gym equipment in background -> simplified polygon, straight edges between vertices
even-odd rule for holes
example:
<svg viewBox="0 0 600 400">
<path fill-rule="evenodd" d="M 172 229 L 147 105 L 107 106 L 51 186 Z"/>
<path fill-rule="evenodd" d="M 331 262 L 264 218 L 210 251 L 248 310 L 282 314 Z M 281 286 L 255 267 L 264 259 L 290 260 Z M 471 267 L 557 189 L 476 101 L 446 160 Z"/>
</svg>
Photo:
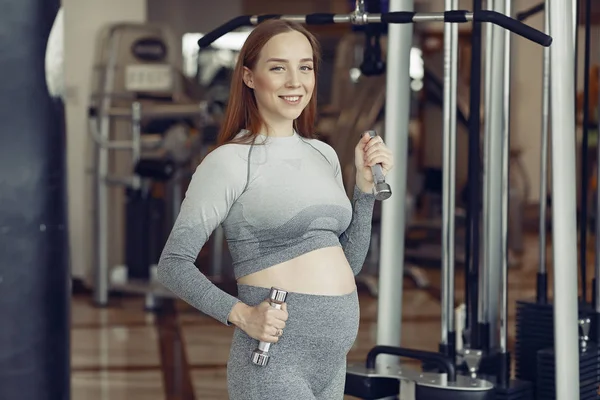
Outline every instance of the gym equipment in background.
<svg viewBox="0 0 600 400">
<path fill-rule="evenodd" d="M 203 33 L 193 32 L 183 33 L 182 40 L 183 74 L 193 80 L 201 88 L 205 98 L 211 99 L 211 114 L 221 117 L 224 113 L 229 96 L 230 82 L 239 52 L 252 28 L 228 33 L 212 44 L 210 48 L 198 53 L 197 46 L 197 40 L 202 37 Z"/>
<path fill-rule="evenodd" d="M 539 256 L 538 271 L 536 277 L 536 301 L 516 300 L 516 335 L 515 354 L 516 376 L 521 379 L 536 382 L 536 358 L 537 351 L 543 348 L 552 346 L 554 342 L 554 335 L 552 323 L 553 304 L 548 302 L 547 287 L 546 242 L 546 205 L 548 172 L 547 165 L 549 123 L 550 69 L 550 51 L 547 47 L 543 51 L 542 89 L 541 154 L 540 177 L 540 216 L 539 239 Z M 525 17 L 529 17 L 545 9 L 537 6 L 518 15 Z M 545 12 L 545 31 L 549 31 L 549 15 Z"/>
<path fill-rule="evenodd" d="M 552 321 L 544 321 L 553 335 L 555 387 L 553 391 L 557 398 L 580 399 L 580 356 L 577 327 L 578 315 L 580 311 L 578 302 L 577 259 L 575 144 L 575 67 L 576 14 L 574 10 L 577 5 L 575 1 L 552 2 L 546 0 L 545 9 L 548 14 L 546 28 L 551 34 L 555 41 L 550 51 L 546 63 L 552 68 L 548 85 L 544 85 L 545 90 L 549 89 L 551 124 L 553 132 L 561 132 L 550 137 L 552 189 L 552 211 L 554 282 L 554 296 L 552 312 L 547 311 L 545 315 L 552 316 Z M 528 338 L 535 337 L 535 332 L 531 331 L 522 335 Z M 543 317 L 538 309 L 535 316 L 539 322 Z M 564 107 L 564 104 L 573 104 L 573 107 Z M 532 346 L 529 342 L 522 346 Z M 545 194 L 540 200 L 544 202 Z"/>
<path fill-rule="evenodd" d="M 407 236 L 405 254 L 405 261 L 420 265 L 443 266 L 442 245 L 444 228 L 442 218 L 442 212 L 445 203 L 450 200 L 443 194 L 445 174 L 443 168 L 432 168 L 426 167 L 419 173 L 423 175 L 422 189 L 414 195 L 429 204 L 426 215 L 421 212 L 419 217 L 406 222 L 406 228 Z M 431 62 L 424 67 L 424 96 L 426 109 L 430 105 L 438 106 L 443 112 L 445 95 L 443 80 L 434 69 Z M 456 204 L 457 191 L 456 184 L 453 194 L 454 219 L 454 226 L 453 231 L 459 233 L 464 230 L 465 220 L 465 213 L 460 204 Z M 458 264 L 465 264 L 464 243 L 462 243 L 462 235 L 456 234 L 455 241 L 454 258 Z M 465 105 L 456 100 L 456 120 L 464 129 L 468 128 L 468 112 L 464 111 Z M 441 136 L 439 142 L 444 143 L 445 137 L 443 132 L 445 121 L 443 116 L 439 116 L 440 124 L 439 130 Z M 457 140 L 461 132 L 459 129 L 454 129 L 453 137 L 454 155 L 457 151 Z M 440 155 L 442 160 L 444 153 L 443 148 Z M 456 167 L 452 176 L 456 175 Z M 438 64 L 444 64 L 443 60 Z M 460 86 L 457 81 L 457 88 Z"/>
<path fill-rule="evenodd" d="M 589 318 L 579 319 L 580 336 L 579 349 L 579 398 L 583 400 L 598 398 L 599 380 L 598 358 L 600 353 L 597 343 L 589 342 L 589 334 L 591 322 Z M 537 356 L 534 360 L 537 374 L 535 381 L 537 400 L 555 400 L 559 398 L 555 395 L 556 379 L 556 367 L 555 362 L 556 356 L 554 348 L 550 347 L 537 351 Z"/>
<path fill-rule="evenodd" d="M 367 355 L 365 365 L 348 365 L 345 393 L 364 400 L 388 399 L 419 400 L 496 400 L 494 387 L 490 382 L 470 376 L 461 375 L 457 373 L 453 360 L 439 353 L 389 346 L 374 346 Z M 410 368 L 404 368 L 400 366 L 382 365 L 376 364 L 376 358 L 385 355 L 390 355 L 418 360 L 425 364 L 432 365 L 441 373 L 420 372 Z"/>
<path fill-rule="evenodd" d="M 555 306 L 548 298 L 547 289 L 546 232 L 546 209 L 548 166 L 547 161 L 547 152 L 549 129 L 550 73 L 551 69 L 549 49 L 544 49 L 543 60 L 542 95 L 542 118 L 540 180 L 539 262 L 536 286 L 536 298 L 532 300 L 521 299 L 516 301 L 516 334 L 515 353 L 516 375 L 519 379 L 530 382 L 534 385 L 535 399 L 553 399 L 556 385 L 555 374 L 555 356 L 553 348 L 556 340 L 553 314 Z M 579 353 L 579 380 L 581 398 L 595 398 L 597 388 L 600 383 L 600 364 L 597 358 L 597 343 L 587 344 L 590 324 L 584 321 L 594 319 L 592 306 L 588 304 L 586 299 L 583 295 L 576 312 L 582 332 L 582 340 Z M 547 9 L 547 1 L 542 7 L 537 6 L 521 14 L 528 17 Z M 544 12 L 546 31 L 548 32 L 550 19 L 549 12 Z M 586 274 L 580 269 L 582 282 L 587 285 Z M 583 153 L 587 153 L 587 146 L 584 132 Z M 595 384 L 593 390 L 589 390 L 590 380 Z M 583 173 L 581 179 L 587 179 L 587 173 Z M 582 251 L 586 251 L 586 246 L 582 244 Z M 581 209 L 582 213 L 586 214 L 587 210 Z M 597 338 L 592 337 L 592 341 L 597 342 Z M 576 58 L 575 51 L 571 58 Z M 586 31 L 590 28 L 586 23 Z M 587 198 L 584 193 L 581 198 Z M 583 186 L 582 192 L 587 191 Z M 586 221 L 585 214 L 582 221 Z M 596 253 L 600 247 L 596 246 Z"/>
<path fill-rule="evenodd" d="M 482 248 L 483 262 L 478 266 L 478 282 L 468 282 L 478 285 L 477 313 L 472 313 L 472 327 L 478 326 L 470 332 L 478 336 L 471 337 L 461 354 L 463 358 L 473 357 L 477 359 L 477 372 L 482 378 L 487 377 L 496 387 L 496 399 L 533 399 L 533 383 L 511 378 L 511 357 L 508 348 L 508 301 L 509 199 L 510 110 L 510 88 L 511 82 L 510 57 L 511 37 L 507 32 L 489 24 L 486 28 L 485 85 L 485 113 L 483 171 L 483 232 Z M 495 0 L 486 4 L 492 9 L 510 17 L 512 0 Z M 474 250 L 473 257 L 480 252 Z"/>
<path fill-rule="evenodd" d="M 482 44 L 482 24 L 473 24 L 471 34 L 471 52 L 470 75 L 471 82 L 469 96 L 469 129 L 468 152 L 468 167 L 466 211 L 465 252 L 465 266 L 464 270 L 465 284 L 465 328 L 463 332 L 463 340 L 466 348 L 475 349 L 482 349 L 479 342 L 480 336 L 477 322 L 478 310 L 480 261 L 480 246 L 481 188 L 481 173 L 480 169 L 481 163 L 480 137 L 481 131 L 481 114 L 473 110 L 480 110 L 481 100 L 481 94 L 482 56 L 481 52 Z M 473 0 L 473 12 L 482 12 L 482 1 Z"/>
<path fill-rule="evenodd" d="M 23 0 L 16 2 L 4 1 L 0 39 L 2 72 L 0 76 L 1 98 L 0 114 L 2 122 L 0 153 L 0 236 L 0 314 L 2 318 L 0 330 L 0 399 L 29 399 L 44 400 L 67 399 L 71 398 L 70 359 L 70 311 L 71 285 L 69 247 L 65 112 L 60 93 L 60 72 L 54 75 L 48 66 L 57 66 L 62 61 L 52 59 L 45 65 L 45 57 L 56 55 L 54 45 L 46 46 L 61 3 L 57 0 Z M 51 80 L 59 85 L 46 86 Z M 55 28 L 61 30 L 59 23 Z"/>
<path fill-rule="evenodd" d="M 442 40 L 433 31 L 432 34 L 423 34 L 425 71 L 422 101 L 419 106 L 424 115 L 421 119 L 424 138 L 420 139 L 420 144 L 429 156 L 421 156 L 424 160 L 419 173 L 423 175 L 424 182 L 422 191 L 414 193 L 424 207 L 416 219 L 407 224 L 407 239 L 405 253 L 405 259 L 418 265 L 428 265 L 435 267 L 441 266 L 442 219 L 441 214 L 444 199 L 443 188 L 443 177 L 444 173 L 441 163 L 443 153 L 442 144 L 443 119 L 441 110 L 443 106 L 444 92 L 442 80 L 443 58 Z M 455 249 L 454 254 L 458 265 L 465 265 L 465 251 L 464 234 L 466 226 L 466 208 L 469 190 L 469 186 L 466 181 L 466 163 L 468 153 L 469 129 L 468 97 L 470 84 L 465 79 L 457 81 L 457 118 L 456 141 L 457 163 L 456 168 Z M 524 226 L 523 215 L 524 207 L 529 197 L 529 179 L 522 164 L 522 152 L 517 148 L 511 148 L 510 161 L 511 176 L 510 185 L 509 251 L 509 266 L 519 265 L 524 246 L 523 235 Z M 461 47 L 469 47 L 465 43 Z"/>
<path fill-rule="evenodd" d="M 407 164 L 406 213 L 405 221 L 406 233 L 404 275 L 410 278 L 418 289 L 428 288 L 430 284 L 424 265 L 441 265 L 442 251 L 442 168 L 419 172 L 416 165 L 417 151 L 412 145 L 412 137 L 409 136 L 409 154 Z M 361 127 L 373 112 L 373 104 L 383 109 L 385 102 L 379 103 L 386 90 L 375 73 L 371 72 L 369 77 L 361 73 L 352 74 L 360 69 L 356 65 L 364 66 L 366 57 L 369 63 L 380 64 L 376 57 L 384 57 L 387 50 L 387 37 L 367 35 L 363 45 L 353 32 L 343 37 L 340 51 L 345 50 L 345 54 L 336 54 L 336 65 L 345 68 L 337 75 L 352 75 L 355 80 L 353 84 L 347 83 L 352 101 L 336 119 L 342 122 L 335 124 L 327 123 L 326 135 L 340 156 L 342 164 L 349 164 L 348 172 L 345 177 L 345 187 L 352 188 L 353 149 L 351 140 L 346 135 L 336 134 L 331 138 L 331 132 L 344 132 Z M 428 65 L 421 66 L 423 52 L 431 52 L 432 42 L 438 42 L 425 36 L 422 40 L 427 51 L 411 46 L 410 90 L 418 98 L 424 97 L 428 105 L 443 107 L 444 90 L 437 66 L 431 64 L 436 61 L 442 66 L 443 60 L 429 60 Z M 381 207 L 377 203 L 374 212 L 371 247 L 363 269 L 356 277 L 357 283 L 366 289 L 375 298 L 378 294 L 378 276 L 380 224 Z M 528 198 L 527 176 L 522 173 L 523 190 L 511 180 L 511 217 L 509 221 L 511 250 L 517 252 L 522 249 L 523 226 L 522 213 L 523 202 Z M 455 259 L 459 265 L 464 264 L 465 257 L 463 236 L 465 221 L 463 208 L 459 205 L 456 209 Z M 457 119 L 464 129 L 468 128 L 468 102 L 463 94 L 468 92 L 468 83 L 457 84 L 458 89 L 456 105 Z M 439 203 L 439 210 L 423 218 L 422 214 L 416 219 L 416 198 L 427 196 L 435 204 Z M 511 157 L 511 165 L 515 171 L 523 172 L 518 155 Z M 385 134 L 382 116 L 378 116 L 374 126 Z M 364 27 L 353 25 L 352 31 L 369 31 Z M 421 189 L 427 182 L 435 186 L 434 190 Z M 346 54 L 363 54 L 362 59 L 358 56 L 350 60 Z M 367 11 L 371 8 L 371 1 L 365 1 Z M 422 173 L 425 177 L 425 184 L 420 183 Z M 435 115 L 435 119 L 443 120 L 442 116 Z M 380 30 L 386 31 L 385 24 Z M 423 67 L 420 72 L 416 65 Z M 456 135 L 462 133 L 457 128 Z M 379 76 L 386 71 L 379 71 Z"/>
<path fill-rule="evenodd" d="M 454 24 L 444 24 L 444 57 L 443 102 L 443 148 L 442 231 L 441 256 L 442 260 L 441 289 L 441 335 L 439 347 L 440 352 L 454 361 L 456 357 L 456 333 L 454 317 L 454 286 L 455 270 L 455 221 L 456 175 L 457 105 L 458 63 L 458 26 Z M 458 9 L 458 0 L 445 0 L 444 6 L 447 12 Z"/>
<path fill-rule="evenodd" d="M 270 18 L 281 18 L 308 24 L 321 24 L 344 23 L 363 24 L 385 22 L 392 25 L 389 29 L 389 48 L 395 48 L 395 41 L 401 39 L 400 30 L 394 33 L 395 23 L 406 24 L 421 21 L 441 21 L 453 23 L 471 21 L 480 22 L 485 21 L 498 23 L 506 28 L 545 46 L 549 46 L 552 39 L 548 36 L 506 16 L 496 12 L 482 11 L 471 13 L 464 11 L 452 11 L 424 14 L 407 11 L 376 14 L 368 14 L 364 12 L 364 1 L 357 0 L 355 12 L 345 15 L 320 14 L 316 15 L 289 15 L 241 16 L 229 21 L 206 35 L 198 41 L 200 48 L 204 48 L 221 35 L 242 26 L 253 25 Z M 382 269 L 382 277 L 380 281 L 380 301 L 378 342 L 389 340 L 390 334 L 399 333 L 400 315 L 395 310 L 401 307 L 401 287 L 402 277 L 388 269 Z M 456 386 L 458 381 L 453 373 L 445 370 L 439 381 L 430 382 L 427 386 L 432 391 L 426 395 L 424 391 L 415 391 L 414 398 L 452 398 L 450 396 L 458 398 L 473 394 L 473 382 L 478 382 L 478 387 L 485 388 L 477 398 L 485 398 L 491 394 L 495 386 L 475 378 L 470 378 L 461 385 Z M 388 72 L 388 85 L 386 109 L 393 109 L 393 112 L 386 112 L 386 132 L 404 132 L 398 124 L 400 113 L 397 108 L 408 114 L 408 108 L 396 107 L 401 95 L 402 79 L 396 79 Z M 386 232 L 391 226 L 386 224 L 387 216 L 386 207 L 390 202 L 384 203 L 382 232 L 388 235 L 394 234 L 394 247 L 396 251 L 400 246 L 400 255 L 403 256 L 404 224 L 403 218 L 405 197 L 403 192 L 399 201 L 400 205 L 395 204 L 387 211 L 395 214 L 390 219 L 396 232 Z M 418 388 L 422 382 L 412 374 L 404 375 L 402 371 L 392 369 L 392 373 L 387 377 L 397 381 L 398 392 L 392 395 L 400 394 L 403 386 L 413 384 Z M 388 134 L 385 139 L 389 146 L 397 150 L 395 154 L 401 158 L 406 152 L 406 142 L 397 142 L 399 134 Z M 405 72 L 407 68 L 400 68 L 400 57 L 409 58 L 401 52 L 388 53 L 388 71 Z M 358 373 L 356 378 L 350 368 L 347 375 L 347 394 L 357 395 L 348 391 L 356 379 L 363 379 L 366 375 Z M 413 351 L 392 346 L 388 346 L 396 356 L 408 355 Z M 386 246 L 382 246 L 382 262 L 398 261 L 391 258 Z M 406 180 L 405 170 L 399 179 L 393 179 L 405 193 Z M 454 360 L 437 353 L 435 360 L 446 359 L 447 364 L 452 365 Z M 390 9 L 400 8 L 401 2 L 391 1 Z M 366 385 L 373 388 L 377 387 L 378 382 L 369 380 Z M 403 45 L 405 49 L 411 46 L 407 40 Z M 406 32 L 404 40 L 413 35 Z M 368 375 L 372 370 L 374 365 L 369 365 Z M 392 367 L 387 366 L 389 372 Z M 407 87 L 406 94 L 410 93 Z"/>
<path fill-rule="evenodd" d="M 577 264 L 576 201 L 575 118 L 575 67 L 574 34 L 576 25 L 574 19 L 574 8 L 577 2 L 572 1 L 548 1 L 546 10 L 549 14 L 549 30 L 555 41 L 550 53 L 551 76 L 550 80 L 551 120 L 552 131 L 562 133 L 551 135 L 552 204 L 554 305 L 553 318 L 554 337 L 556 386 L 555 393 L 557 398 L 578 400 L 579 396 L 579 348 L 577 327 L 578 291 L 577 272 L 575 268 Z M 573 104 L 573 107 L 565 107 L 564 104 Z"/>
<path fill-rule="evenodd" d="M 594 262 L 594 275 L 592 287 L 592 303 L 594 314 L 592 329 L 592 337 L 596 344 L 600 346 L 600 141 L 597 141 L 596 176 L 595 209 L 595 213 L 594 217 L 595 223 L 595 246 L 596 256 Z M 600 138 L 600 91 L 598 91 L 597 107 L 595 124 L 596 126 L 596 135 Z M 597 68 L 596 85 L 600 84 L 600 61 Z"/>
<path fill-rule="evenodd" d="M 108 305 L 110 289 L 146 295 L 146 309 L 157 308 L 156 295 L 170 297 L 171 293 L 154 280 L 154 271 L 169 231 L 179 211 L 185 183 L 192 176 L 197 160 L 208 150 L 202 128 L 213 123 L 210 112 L 211 105 L 208 100 L 197 101 L 186 95 L 181 74 L 178 69 L 180 52 L 173 51 L 178 45 L 168 29 L 148 24 L 134 23 L 110 24 L 100 33 L 91 103 L 89 110 L 89 132 L 94 140 L 94 205 L 93 209 L 94 231 L 94 300 L 97 306 Z"/>
<path fill-rule="evenodd" d="M 507 348 L 507 322 L 508 236 L 509 124 L 508 94 L 510 86 L 510 63 L 509 32 L 489 24 L 486 30 L 485 99 L 486 115 L 484 127 L 485 135 L 484 170 L 483 181 L 484 185 L 483 220 L 484 234 L 482 242 L 484 259 L 482 264 L 474 263 L 477 267 L 478 287 L 476 293 L 477 307 L 477 320 L 472 319 L 472 336 L 464 338 L 465 346 L 454 350 L 456 336 L 452 317 L 454 309 L 453 296 L 454 257 L 445 257 L 442 273 L 442 339 L 440 343 L 440 352 L 455 360 L 459 371 L 472 377 L 487 381 L 495 387 L 494 399 L 532 399 L 532 383 L 511 379 L 510 366 L 510 355 Z M 446 68 L 444 93 L 451 92 L 445 99 L 445 125 L 449 133 L 456 128 L 456 120 L 450 121 L 450 110 L 454 109 L 456 94 L 452 84 L 457 66 L 452 56 L 454 38 L 447 25 L 444 36 Z M 447 228 L 443 249 L 446 256 L 452 253 L 455 247 L 452 233 L 454 204 L 445 202 L 446 206 L 442 213 L 444 224 Z M 447 149 L 451 146 L 445 145 L 443 168 L 446 172 L 444 193 L 453 199 L 454 187 L 453 154 Z M 493 5 L 496 12 L 510 15 L 510 3 L 496 0 Z M 490 305 L 499 301 L 499 312 L 500 325 L 499 339 L 490 330 L 497 326 L 498 312 L 490 312 Z M 447 10 L 457 6 L 450 1 L 446 4 Z M 434 372 L 429 365 L 423 365 L 424 369 Z M 479 62 L 480 57 L 473 56 L 473 62 Z M 497 220 L 489 218 L 493 210 Z M 473 254 L 480 253 L 475 247 Z M 494 271 L 498 274 L 491 278 Z M 447 132 L 445 138 L 451 136 Z"/>
<path fill-rule="evenodd" d="M 596 256 L 594 262 L 594 276 L 592 280 L 592 291 L 590 307 L 592 315 L 592 323 L 591 334 L 592 340 L 600 345 L 600 293 L 599 289 L 600 283 L 600 223 L 598 219 L 599 202 L 598 173 L 600 169 L 600 145 L 599 141 L 600 133 L 600 93 L 599 89 L 600 81 L 600 55 L 595 65 L 591 66 L 591 18 L 592 10 L 590 1 L 586 0 L 584 13 L 585 17 L 585 49 L 583 93 L 577 95 L 577 108 L 581 109 L 583 137 L 581 153 L 582 157 L 581 166 L 581 198 L 582 202 L 580 224 L 580 256 L 582 265 L 587 265 L 587 231 L 593 227 L 595 237 L 594 248 Z M 588 187 L 590 166 L 586 157 L 590 154 L 589 137 L 591 128 L 593 136 L 592 141 L 596 147 L 595 193 L 588 195 Z M 582 282 L 587 282 L 584 275 L 587 269 L 581 268 Z M 588 201 L 593 211 L 588 213 Z M 585 292 L 582 291 L 583 302 L 587 302 L 587 298 L 583 296 Z"/>
<path fill-rule="evenodd" d="M 506 43 L 500 42 L 495 48 L 492 44 L 494 27 L 489 29 L 486 41 L 486 55 L 485 132 L 486 142 L 483 159 L 480 153 L 480 114 L 476 112 L 469 112 L 468 200 L 466 199 L 465 288 L 466 324 L 464 342 L 469 346 L 486 351 L 492 345 L 498 348 L 498 310 L 496 306 L 500 297 L 499 287 L 491 282 L 503 282 L 500 276 L 502 269 L 501 265 L 506 254 L 501 253 L 502 218 L 506 218 L 507 225 L 511 232 L 509 245 L 517 250 L 522 247 L 522 240 L 517 240 L 522 234 L 522 230 L 513 228 L 523 222 L 519 216 L 528 191 L 526 183 L 520 197 L 514 186 L 514 179 L 503 179 L 502 174 L 510 174 L 510 164 L 503 166 L 504 161 L 496 149 L 504 143 L 501 135 L 509 135 L 506 130 L 509 129 L 509 88 L 500 86 L 503 78 L 507 86 L 510 79 L 510 64 L 503 66 L 498 75 L 493 74 L 492 69 L 498 66 L 490 58 L 495 57 L 505 61 L 510 55 L 507 49 L 505 53 L 495 52 L 500 46 L 510 48 L 510 40 L 506 37 Z M 474 26 L 471 38 L 472 46 L 470 100 L 470 110 L 479 110 L 480 96 L 479 84 L 481 75 L 481 27 Z M 505 194 L 509 196 L 511 219 L 495 211 L 503 206 Z M 490 0 L 486 3 L 488 8 L 499 10 L 504 4 L 510 11 L 510 3 L 498 2 Z M 491 175 L 490 179 L 485 179 L 484 194 L 482 198 L 480 169 Z M 480 257 L 480 249 L 481 239 L 485 240 L 484 259 Z M 481 5 L 481 1 L 473 1 L 473 7 L 479 9 Z M 483 227 L 479 224 L 483 206 Z M 491 86 L 493 82 L 497 90 L 489 90 L 487 86 Z M 507 157 L 511 160 L 509 148 Z M 522 174 L 526 181 L 526 175 Z"/>
</svg>

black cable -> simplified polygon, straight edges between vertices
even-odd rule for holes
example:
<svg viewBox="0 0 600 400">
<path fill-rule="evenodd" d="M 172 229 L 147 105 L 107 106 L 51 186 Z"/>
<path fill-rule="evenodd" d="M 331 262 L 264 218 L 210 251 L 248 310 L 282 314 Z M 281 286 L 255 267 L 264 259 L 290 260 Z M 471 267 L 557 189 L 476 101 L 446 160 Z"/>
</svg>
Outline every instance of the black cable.
<svg viewBox="0 0 600 400">
<path fill-rule="evenodd" d="M 482 44 L 482 27 L 480 22 L 473 22 L 472 28 L 471 41 L 472 52 L 470 70 L 469 138 L 468 147 L 468 187 L 469 191 L 466 215 L 467 222 L 466 227 L 465 256 L 466 267 L 465 271 L 466 323 L 469 333 L 470 348 L 479 348 L 481 344 L 478 329 L 478 295 L 479 259 L 480 213 L 481 181 L 480 128 L 481 124 L 480 119 Z M 483 10 L 481 0 L 473 0 L 473 13 Z"/>
</svg>

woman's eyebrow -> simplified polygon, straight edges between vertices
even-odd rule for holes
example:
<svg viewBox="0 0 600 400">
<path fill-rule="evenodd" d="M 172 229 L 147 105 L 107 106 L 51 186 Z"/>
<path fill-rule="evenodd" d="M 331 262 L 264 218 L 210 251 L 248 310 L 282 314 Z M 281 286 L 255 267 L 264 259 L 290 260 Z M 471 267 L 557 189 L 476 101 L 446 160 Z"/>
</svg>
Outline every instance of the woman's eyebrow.
<svg viewBox="0 0 600 400">
<path fill-rule="evenodd" d="M 285 63 L 289 62 L 289 60 L 280 58 L 270 58 L 266 61 L 269 62 L 281 62 Z M 311 58 L 304 58 L 299 61 L 303 62 L 311 62 L 314 60 Z"/>
</svg>

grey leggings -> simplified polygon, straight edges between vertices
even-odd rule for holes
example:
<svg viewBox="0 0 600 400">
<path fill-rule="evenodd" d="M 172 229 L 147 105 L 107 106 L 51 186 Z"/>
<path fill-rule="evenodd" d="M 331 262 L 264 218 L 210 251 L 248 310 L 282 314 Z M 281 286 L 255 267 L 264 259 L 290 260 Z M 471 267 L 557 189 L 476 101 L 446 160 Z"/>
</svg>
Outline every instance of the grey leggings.
<svg viewBox="0 0 600 400">
<path fill-rule="evenodd" d="M 227 376 L 229 400 L 342 400 L 344 395 L 346 367 L 346 357 L 357 336 L 359 320 L 359 306 L 357 293 L 355 291 L 349 294 L 337 296 L 327 296 L 289 293 L 286 303 L 289 317 L 283 335 L 269 350 L 270 360 L 266 367 L 260 367 L 251 363 L 251 353 L 257 346 L 258 342 L 239 329 L 235 328 L 228 364 Z M 269 289 L 238 284 L 238 298 L 248 305 L 254 306 L 265 300 L 269 294 Z"/>
</svg>

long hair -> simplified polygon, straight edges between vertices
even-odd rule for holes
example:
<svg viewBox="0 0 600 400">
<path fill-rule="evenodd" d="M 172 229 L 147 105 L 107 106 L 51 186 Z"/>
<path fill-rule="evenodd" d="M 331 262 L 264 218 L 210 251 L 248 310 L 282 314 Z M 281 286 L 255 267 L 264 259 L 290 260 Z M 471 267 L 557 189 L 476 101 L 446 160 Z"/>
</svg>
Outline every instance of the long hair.
<svg viewBox="0 0 600 400">
<path fill-rule="evenodd" d="M 315 85 L 311 99 L 300 115 L 294 122 L 294 126 L 299 135 L 308 138 L 315 138 L 314 126 L 317 104 L 317 78 L 320 61 L 320 49 L 316 38 L 300 24 L 293 22 L 277 19 L 270 19 L 261 23 L 250 33 L 241 50 L 231 80 L 230 94 L 223 122 L 217 140 L 217 147 L 228 142 L 247 143 L 252 142 L 259 132 L 264 123 L 260 115 L 253 90 L 246 86 L 243 80 L 244 66 L 252 70 L 258 61 L 261 50 L 272 37 L 279 34 L 295 30 L 303 34 L 308 40 L 312 48 L 315 79 Z M 248 130 L 247 134 L 236 139 L 235 137 L 242 130 Z"/>
</svg>

